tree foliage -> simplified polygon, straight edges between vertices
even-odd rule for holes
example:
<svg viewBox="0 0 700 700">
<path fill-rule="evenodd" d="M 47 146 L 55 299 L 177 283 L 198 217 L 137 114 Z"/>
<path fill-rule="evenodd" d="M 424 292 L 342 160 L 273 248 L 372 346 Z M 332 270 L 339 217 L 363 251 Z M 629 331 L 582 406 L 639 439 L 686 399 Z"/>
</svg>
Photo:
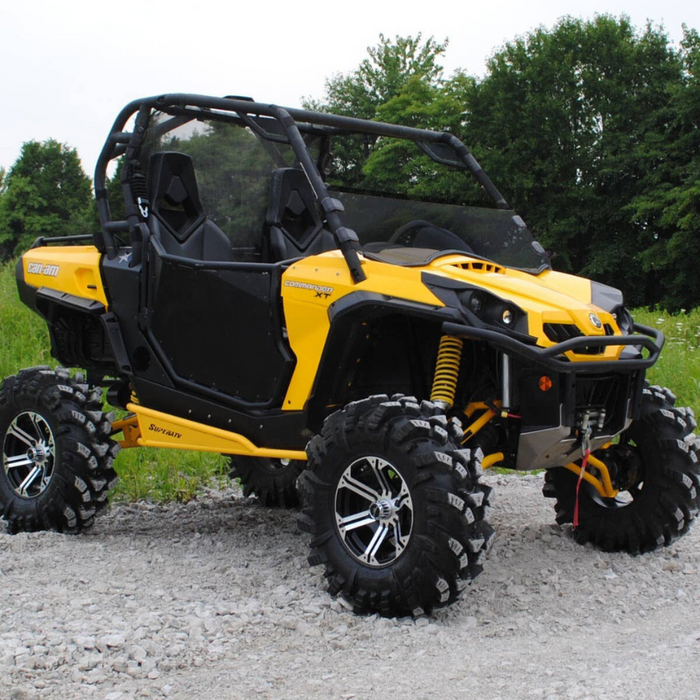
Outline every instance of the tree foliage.
<svg viewBox="0 0 700 700">
<path fill-rule="evenodd" d="M 307 100 L 303 103 L 306 108 L 367 119 L 379 118 L 388 121 L 388 115 L 378 113 L 385 109 L 387 104 L 403 93 L 424 89 L 429 90 L 441 85 L 443 69 L 439 62 L 447 47 L 447 39 L 442 43 L 436 42 L 432 36 L 423 42 L 421 33 L 414 37 L 397 37 L 393 40 L 380 33 L 378 45 L 367 49 L 368 55 L 356 70 L 346 74 L 337 74 L 326 81 L 326 94 L 323 100 Z M 377 138 L 365 135 L 358 135 L 337 143 L 334 148 L 334 178 L 348 186 L 362 186 L 366 184 L 363 165 L 376 146 Z"/>
<path fill-rule="evenodd" d="M 601 15 L 590 21 L 566 17 L 550 29 L 541 28 L 507 43 L 489 59 L 486 75 L 479 80 L 460 71 L 446 79 L 441 63 L 448 45 L 433 38 L 381 36 L 354 71 L 329 77 L 323 99 L 305 101 L 306 108 L 455 133 L 469 146 L 504 195 L 553 255 L 554 266 L 623 288 L 629 303 L 678 309 L 700 306 L 700 130 L 700 35 L 687 27 L 679 47 L 672 46 L 663 30 L 650 24 L 639 30 L 625 17 Z M 8 172 L 0 171 L 0 257 L 8 258 L 26 248 L 36 237 L 90 232 L 95 214 L 90 201 L 90 184 L 73 149 L 51 140 L 24 144 L 20 157 Z M 335 144 L 328 173 L 331 184 L 385 190 L 415 197 L 484 204 L 479 192 L 462 173 L 440 167 L 411 143 L 356 135 Z M 217 126 L 208 132 L 175 139 L 165 145 L 194 155 L 205 195 L 221 227 L 253 232 L 264 215 L 263 206 L 270 167 L 258 141 L 245 132 L 231 135 Z M 207 186 L 210 172 L 213 182 L 233 183 L 215 191 Z M 121 194 L 117 175 L 110 182 L 110 193 Z"/>
<path fill-rule="evenodd" d="M 326 95 L 323 101 L 305 100 L 307 108 L 367 119 L 373 119 L 378 108 L 400 93 L 409 81 L 416 76 L 430 85 L 438 84 L 442 76 L 442 67 L 438 60 L 444 55 L 448 42 L 438 43 L 431 37 L 424 41 L 420 33 L 415 37 L 396 37 L 394 41 L 380 33 L 378 45 L 367 48 L 368 56 L 362 60 L 358 68 L 348 74 L 337 74 L 326 81 Z"/>
<path fill-rule="evenodd" d="M 654 232 L 627 209 L 644 188 L 650 166 L 650 145 L 656 142 L 659 156 L 668 149 L 664 123 L 667 118 L 669 90 L 680 81 L 681 61 L 663 32 L 649 25 L 638 34 L 626 18 L 598 17 L 591 22 L 565 18 L 551 31 L 540 29 L 507 45 L 490 60 L 487 75 L 469 96 L 468 135 L 485 166 L 499 179 L 512 204 L 522 213 L 547 247 L 557 251 L 561 268 L 624 287 L 631 303 L 658 303 L 657 286 L 638 257 L 652 243 Z"/>
<path fill-rule="evenodd" d="M 402 194 L 412 197 L 443 200 L 458 203 L 485 203 L 473 180 L 463 171 L 449 169 L 437 164 L 411 141 L 385 140 L 376 144 L 363 166 L 363 185 L 369 188 Z M 400 92 L 378 108 L 376 112 L 377 118 L 385 122 L 460 134 L 464 129 L 465 114 L 464 110 L 465 94 L 473 85 L 474 80 L 458 72 L 452 79 L 431 84 L 419 76 L 412 77 L 405 85 Z"/>
<path fill-rule="evenodd" d="M 696 30 L 685 29 L 680 54 L 682 69 L 680 79 L 668 86 L 668 105 L 653 115 L 655 128 L 647 132 L 643 147 L 645 169 L 641 191 L 628 205 L 627 211 L 634 222 L 647 232 L 647 243 L 639 256 L 643 269 L 658 291 L 657 295 L 668 309 L 689 308 L 700 304 L 700 276 L 697 268 L 700 255 L 700 38 Z"/>
<path fill-rule="evenodd" d="M 23 144 L 20 156 L 3 178 L 0 205 L 0 255 L 6 259 L 26 250 L 37 237 L 73 235 L 91 232 L 94 226 L 94 210 L 92 201 L 90 180 L 83 170 L 75 150 L 51 139 L 42 143 L 31 141 Z"/>
</svg>

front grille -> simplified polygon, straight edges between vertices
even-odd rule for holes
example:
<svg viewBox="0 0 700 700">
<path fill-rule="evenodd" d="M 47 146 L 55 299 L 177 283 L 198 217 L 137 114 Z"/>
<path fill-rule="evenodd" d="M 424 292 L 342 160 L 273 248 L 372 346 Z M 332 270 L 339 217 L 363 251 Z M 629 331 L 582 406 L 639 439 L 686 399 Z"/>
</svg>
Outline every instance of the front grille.
<svg viewBox="0 0 700 700">
<path fill-rule="evenodd" d="M 575 324 L 544 323 L 544 330 L 545 334 L 553 343 L 559 343 L 573 338 L 584 337 L 583 333 Z M 574 351 L 578 354 L 591 355 L 595 355 L 604 353 L 605 347 L 583 347 Z"/>
<path fill-rule="evenodd" d="M 577 326 L 573 324 L 545 323 L 544 326 L 544 331 L 547 337 L 553 342 L 558 343 L 574 338 L 582 336 L 583 334 Z"/>
<path fill-rule="evenodd" d="M 593 409 L 608 408 L 615 403 L 621 384 L 621 379 L 619 375 L 604 375 L 602 376 L 580 376 L 576 378 L 575 390 L 576 394 L 575 404 L 577 409 Z"/>
<path fill-rule="evenodd" d="M 578 420 L 585 411 L 599 412 L 605 408 L 605 419 L 602 432 L 614 432 L 623 428 L 626 412 L 629 387 L 629 377 L 621 375 L 603 375 L 601 376 L 577 376 L 575 383 L 575 414 Z"/>
</svg>

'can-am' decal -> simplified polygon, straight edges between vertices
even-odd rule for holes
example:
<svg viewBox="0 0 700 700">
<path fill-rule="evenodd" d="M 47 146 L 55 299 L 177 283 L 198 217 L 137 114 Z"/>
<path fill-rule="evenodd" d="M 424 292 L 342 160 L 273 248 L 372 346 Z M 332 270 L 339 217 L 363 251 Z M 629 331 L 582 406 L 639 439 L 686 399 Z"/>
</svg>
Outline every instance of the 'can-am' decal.
<svg viewBox="0 0 700 700">
<path fill-rule="evenodd" d="M 44 264 L 36 262 L 29 262 L 27 270 L 29 274 L 42 274 L 46 276 L 54 277 L 58 276 L 60 268 L 58 265 L 52 264 Z"/>
</svg>

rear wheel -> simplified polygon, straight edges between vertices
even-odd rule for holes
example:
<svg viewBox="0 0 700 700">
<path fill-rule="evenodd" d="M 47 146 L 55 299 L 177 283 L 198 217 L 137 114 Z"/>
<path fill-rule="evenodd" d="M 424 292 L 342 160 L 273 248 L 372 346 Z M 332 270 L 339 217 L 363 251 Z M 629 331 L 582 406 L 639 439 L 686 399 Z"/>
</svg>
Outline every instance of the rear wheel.
<svg viewBox="0 0 700 700">
<path fill-rule="evenodd" d="M 109 438 L 112 419 L 101 411 L 101 393 L 99 389 L 91 391 L 79 375 L 73 380 L 67 370 L 40 367 L 20 371 L 17 376 L 7 378 L 0 388 L 0 445 L 2 449 L 2 467 L 0 471 L 0 509 L 10 533 L 51 529 L 63 532 L 76 533 L 93 524 L 94 516 L 107 505 L 108 490 L 116 483 L 116 474 L 111 466 L 120 446 Z"/>
<path fill-rule="evenodd" d="M 619 490 L 617 498 L 602 498 L 591 485 L 582 481 L 579 497 L 579 526 L 573 531 L 576 541 L 583 544 L 590 542 L 607 551 L 647 552 L 672 543 L 687 531 L 698 512 L 700 493 L 700 440 L 692 432 L 696 425 L 692 410 L 673 407 L 675 398 L 670 391 L 656 387 L 645 388 L 641 415 L 620 438 L 620 442 L 594 454 L 608 466 L 614 486 Z M 544 496 L 555 498 L 556 519 L 560 524 L 573 522 L 578 476 L 564 467 L 548 470 L 545 476 Z"/>
<path fill-rule="evenodd" d="M 304 468 L 304 462 L 296 460 L 278 459 L 238 456 L 231 456 L 231 464 L 230 479 L 239 478 L 245 496 L 255 495 L 264 506 L 271 507 L 293 508 L 299 506 L 299 498 L 296 486 L 297 480 Z"/>
<path fill-rule="evenodd" d="M 357 613 L 379 613 L 386 616 L 422 614 L 455 601 L 480 570 L 494 532 L 485 521 L 491 490 L 479 484 L 481 451 L 458 449 L 462 431 L 458 421 L 448 421 L 431 402 L 417 403 L 414 398 L 377 396 L 351 404 L 327 418 L 321 434 L 312 440 L 307 449 L 310 461 L 299 482 L 303 505 L 300 528 L 312 534 L 310 564 L 324 564 L 330 592 L 347 600 Z"/>
</svg>

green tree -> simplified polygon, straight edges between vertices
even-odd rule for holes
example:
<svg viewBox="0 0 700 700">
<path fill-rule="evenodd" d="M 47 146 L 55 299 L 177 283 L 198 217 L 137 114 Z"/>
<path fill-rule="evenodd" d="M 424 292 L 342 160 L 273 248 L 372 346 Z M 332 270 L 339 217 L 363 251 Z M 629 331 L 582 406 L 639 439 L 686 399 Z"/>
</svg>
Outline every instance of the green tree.
<svg viewBox="0 0 700 700">
<path fill-rule="evenodd" d="M 5 206 L 5 189 L 6 171 L 4 168 L 0 168 L 0 261 L 3 260 L 2 242 L 7 235 L 7 228 Z"/>
<path fill-rule="evenodd" d="M 601 15 L 590 21 L 566 17 L 551 29 L 542 28 L 506 44 L 490 59 L 486 76 L 479 81 L 460 72 L 444 80 L 439 60 L 447 45 L 410 39 L 381 40 L 356 71 L 329 79 L 324 100 L 306 105 L 343 114 L 447 131 L 459 136 L 470 148 L 514 208 L 523 215 L 545 246 L 555 252 L 554 266 L 623 288 L 629 304 L 689 308 L 700 304 L 700 277 L 697 273 L 700 243 L 700 36 L 687 28 L 679 51 L 672 46 L 662 28 L 649 24 L 639 31 L 626 18 Z M 479 203 L 475 189 L 465 188 L 463 174 L 440 168 L 411 143 L 357 136 L 348 143 L 336 145 L 329 175 L 331 183 L 390 191 L 420 197 Z"/>
<path fill-rule="evenodd" d="M 123 156 L 117 159 L 112 176 L 106 179 L 106 186 L 111 218 L 114 221 L 126 219 L 124 200 L 123 187 L 121 180 L 121 170 L 124 160 Z"/>
<path fill-rule="evenodd" d="M 484 203 L 481 192 L 472 178 L 466 171 L 451 169 L 438 164 L 420 150 L 414 142 L 397 140 L 380 140 L 363 164 L 364 183 L 366 187 L 421 198 L 436 199 L 457 203 Z M 437 84 L 429 84 L 418 76 L 411 77 L 398 94 L 376 109 L 377 119 L 386 122 L 453 133 L 458 135 L 464 131 L 465 121 L 465 94 L 473 89 L 475 80 L 458 71 L 452 78 Z"/>
<path fill-rule="evenodd" d="M 489 60 L 487 76 L 468 95 L 468 134 L 478 158 L 489 171 L 496 174 L 505 197 L 520 211 L 546 246 L 557 251 L 559 266 L 624 288 L 631 303 L 647 303 L 654 298 L 653 286 L 639 257 L 655 234 L 629 213 L 627 206 L 640 194 L 649 159 L 645 150 L 658 130 L 658 116 L 668 109 L 669 91 L 680 84 L 681 62 L 662 30 L 649 26 L 639 34 L 625 17 L 597 16 L 593 21 L 565 18 L 551 31 L 541 29 L 509 43 Z"/>
<path fill-rule="evenodd" d="M 19 157 L 4 178 L 2 204 L 2 221 L 0 227 L 0 254 L 6 259 L 25 251 L 38 236 L 74 235 L 91 232 L 94 225 L 94 210 L 92 205 L 91 182 L 82 169 L 76 150 L 51 139 L 42 143 L 31 141 L 24 143 Z"/>
<path fill-rule="evenodd" d="M 652 303 L 660 303 L 672 310 L 683 308 L 689 309 L 700 304 L 700 276 L 697 269 L 700 258 L 700 118 L 700 37 L 696 31 L 684 28 L 684 37 L 681 43 L 682 76 L 680 80 L 669 87 L 667 106 L 651 115 L 655 129 L 647 133 L 641 147 L 643 151 L 644 176 L 641 181 L 643 192 L 633 199 L 627 208 L 632 218 L 647 234 L 647 243 L 639 258 L 656 294 L 648 300 Z"/>
<path fill-rule="evenodd" d="M 308 108 L 367 119 L 374 119 L 377 108 L 399 93 L 412 77 L 418 76 L 428 84 L 435 85 L 441 81 L 443 68 L 437 61 L 444 55 L 448 42 L 438 43 L 431 37 L 424 42 L 420 33 L 415 37 L 396 37 L 394 41 L 380 34 L 378 45 L 367 48 L 368 57 L 362 60 L 358 69 L 346 74 L 336 74 L 326 82 L 326 95 L 322 101 L 305 100 L 304 104 Z"/>
<path fill-rule="evenodd" d="M 423 42 L 421 33 L 414 37 L 396 37 L 393 41 L 380 34 L 378 44 L 367 49 L 368 57 L 362 60 L 358 68 L 348 74 L 338 74 L 326 81 L 325 97 L 321 100 L 304 100 L 305 108 L 365 119 L 379 118 L 378 110 L 402 92 L 407 86 L 419 84 L 429 88 L 441 85 L 443 69 L 439 62 L 447 47 L 447 40 L 441 43 L 436 42 L 432 36 Z M 334 147 L 333 178 L 338 185 L 359 186 L 364 183 L 363 164 L 376 144 L 376 138 L 364 135 L 358 135 L 338 141 Z"/>
</svg>

